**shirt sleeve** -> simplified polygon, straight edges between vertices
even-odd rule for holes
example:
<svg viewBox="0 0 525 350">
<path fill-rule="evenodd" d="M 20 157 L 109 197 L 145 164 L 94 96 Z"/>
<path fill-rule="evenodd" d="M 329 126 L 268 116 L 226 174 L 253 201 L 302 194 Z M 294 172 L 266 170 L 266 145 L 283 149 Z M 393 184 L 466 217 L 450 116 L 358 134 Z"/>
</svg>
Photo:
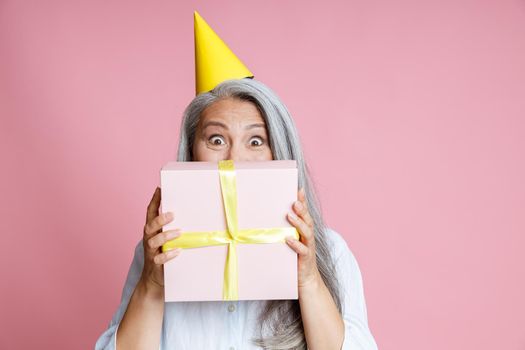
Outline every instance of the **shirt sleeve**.
<svg viewBox="0 0 525 350">
<path fill-rule="evenodd" d="M 359 266 L 356 259 L 345 241 L 339 234 L 334 231 L 330 230 L 329 234 L 333 237 L 335 253 L 335 261 L 337 276 L 342 292 L 342 314 L 345 327 L 344 342 L 343 340 L 342 350 L 377 350 L 377 345 L 371 332 L 368 326 L 368 322 L 366 304 L 364 295 L 363 282 Z"/>
<path fill-rule="evenodd" d="M 122 319 L 135 288 L 140 278 L 142 272 L 144 261 L 144 254 L 142 240 L 140 240 L 135 249 L 134 255 L 126 280 L 122 293 L 120 305 L 114 314 L 107 328 L 98 339 L 95 345 L 95 350 L 116 350 L 116 336 L 119 324 Z"/>
</svg>

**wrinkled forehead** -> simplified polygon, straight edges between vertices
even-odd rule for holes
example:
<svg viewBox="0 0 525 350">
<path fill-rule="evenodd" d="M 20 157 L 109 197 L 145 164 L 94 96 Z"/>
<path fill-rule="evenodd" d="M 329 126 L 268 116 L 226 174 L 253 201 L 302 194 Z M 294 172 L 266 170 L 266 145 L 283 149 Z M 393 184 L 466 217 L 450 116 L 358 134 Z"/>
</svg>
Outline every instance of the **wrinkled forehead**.
<svg viewBox="0 0 525 350">
<path fill-rule="evenodd" d="M 211 125 L 219 126 L 223 125 L 229 128 L 236 128 L 240 127 L 244 129 L 250 126 L 266 127 L 266 124 L 262 114 L 253 102 L 231 98 L 229 99 L 223 99 L 213 103 L 205 109 L 202 112 L 199 119 L 199 127 L 204 128 Z"/>
</svg>

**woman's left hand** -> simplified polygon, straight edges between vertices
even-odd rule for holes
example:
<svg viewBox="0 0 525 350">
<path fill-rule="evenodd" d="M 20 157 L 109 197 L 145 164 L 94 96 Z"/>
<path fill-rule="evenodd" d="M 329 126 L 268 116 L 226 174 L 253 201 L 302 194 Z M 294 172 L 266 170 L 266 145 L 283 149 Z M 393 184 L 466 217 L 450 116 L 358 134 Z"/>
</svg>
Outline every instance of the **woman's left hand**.
<svg viewBox="0 0 525 350">
<path fill-rule="evenodd" d="M 287 237 L 286 242 L 298 255 L 298 286 L 300 289 L 310 285 L 314 285 L 319 282 L 321 278 L 316 262 L 315 232 L 313 219 L 312 219 L 308 210 L 304 188 L 301 188 L 298 192 L 298 201 L 294 202 L 292 208 L 292 212 L 288 213 L 287 218 L 292 225 L 298 230 L 300 237 L 299 241 L 293 237 Z"/>
</svg>

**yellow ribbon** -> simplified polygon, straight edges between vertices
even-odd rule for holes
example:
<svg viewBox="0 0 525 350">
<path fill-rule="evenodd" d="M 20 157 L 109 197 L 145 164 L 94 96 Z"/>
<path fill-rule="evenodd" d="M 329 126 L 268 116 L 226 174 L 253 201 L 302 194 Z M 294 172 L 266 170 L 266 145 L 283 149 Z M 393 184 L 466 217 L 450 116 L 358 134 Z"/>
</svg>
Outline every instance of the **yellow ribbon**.
<svg viewBox="0 0 525 350">
<path fill-rule="evenodd" d="M 223 230 L 199 232 L 184 232 L 179 237 L 164 244 L 162 248 L 162 252 L 177 248 L 197 248 L 209 246 L 224 245 L 228 244 L 228 251 L 225 265 L 223 291 L 223 300 L 238 300 L 238 279 L 236 243 L 249 244 L 257 244 L 285 242 L 285 237 L 292 236 L 299 240 L 299 235 L 295 227 L 266 228 L 238 229 L 237 210 L 237 200 L 236 177 L 233 160 L 222 160 L 218 165 L 221 189 L 225 212 L 227 226 L 227 230 Z"/>
</svg>

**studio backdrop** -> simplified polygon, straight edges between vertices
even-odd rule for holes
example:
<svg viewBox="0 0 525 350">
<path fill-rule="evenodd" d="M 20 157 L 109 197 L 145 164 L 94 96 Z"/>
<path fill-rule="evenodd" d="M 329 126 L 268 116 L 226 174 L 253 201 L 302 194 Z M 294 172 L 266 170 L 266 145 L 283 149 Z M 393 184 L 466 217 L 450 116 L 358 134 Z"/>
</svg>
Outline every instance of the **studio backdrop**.
<svg viewBox="0 0 525 350">
<path fill-rule="evenodd" d="M 525 349 L 525 95 L 525 2 L 518 0 L 389 1 L 383 0 L 319 1 L 75 1 L 67 0 L 31 1 L 0 0 L 0 241 L 0 349 L 91 349 L 117 308 L 134 249 L 142 237 L 147 205 L 159 181 L 161 165 L 175 159 L 182 111 L 194 96 L 193 10 L 198 11 L 252 71 L 257 79 L 271 87 L 282 98 L 296 121 L 327 224 L 342 234 L 356 257 L 362 273 L 370 328 L 380 349 L 399 350 Z"/>
</svg>

